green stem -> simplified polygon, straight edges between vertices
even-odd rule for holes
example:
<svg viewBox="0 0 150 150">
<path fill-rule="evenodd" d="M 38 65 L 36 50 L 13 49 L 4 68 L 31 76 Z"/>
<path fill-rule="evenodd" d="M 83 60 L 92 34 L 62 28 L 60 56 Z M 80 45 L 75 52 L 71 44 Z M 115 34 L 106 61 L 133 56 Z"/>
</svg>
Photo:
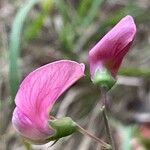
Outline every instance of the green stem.
<svg viewBox="0 0 150 150">
<path fill-rule="evenodd" d="M 106 111 L 106 107 L 104 106 L 103 105 L 101 109 L 102 113 L 103 117 L 104 117 L 104 121 L 107 135 L 108 136 L 108 140 L 111 146 L 112 146 L 112 150 L 115 150 L 113 139 L 111 133 L 109 124 L 107 115 Z"/>
<path fill-rule="evenodd" d="M 77 128 L 78 126 L 77 130 L 81 133 L 86 135 L 90 137 L 95 141 L 99 143 L 104 149 L 111 149 L 111 146 L 100 139 L 96 137 L 83 128 L 79 125 L 77 123 Z"/>
<path fill-rule="evenodd" d="M 101 108 L 102 114 L 104 118 L 104 120 L 106 131 L 108 138 L 110 146 L 111 144 L 111 149 L 114 150 L 115 150 L 115 147 L 111 132 L 111 130 L 109 124 L 107 113 L 106 109 L 107 101 L 107 91 L 103 86 L 101 89 L 102 98 L 102 102 L 103 104 Z"/>
<path fill-rule="evenodd" d="M 26 150 L 32 150 L 32 148 L 31 144 L 27 142 L 23 139 L 23 143 Z"/>
</svg>

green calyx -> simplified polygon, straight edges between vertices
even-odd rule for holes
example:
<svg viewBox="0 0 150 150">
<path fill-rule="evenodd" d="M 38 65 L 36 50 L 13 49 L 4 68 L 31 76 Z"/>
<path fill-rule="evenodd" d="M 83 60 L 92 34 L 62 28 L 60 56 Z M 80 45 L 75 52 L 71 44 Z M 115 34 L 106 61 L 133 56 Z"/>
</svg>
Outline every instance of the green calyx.
<svg viewBox="0 0 150 150">
<path fill-rule="evenodd" d="M 70 135 L 77 131 L 77 126 L 75 122 L 69 117 L 63 117 L 65 118 L 52 119 L 54 120 L 49 120 L 49 124 L 55 131 L 54 135 L 47 139 L 50 141 L 57 140 L 58 140 L 63 137 L 69 136 Z"/>
<path fill-rule="evenodd" d="M 102 87 L 105 87 L 109 90 L 113 87 L 116 82 L 115 78 L 109 73 L 107 69 L 102 69 L 104 70 L 97 69 L 95 72 L 94 76 L 92 80 L 94 84 L 99 85 Z"/>
</svg>

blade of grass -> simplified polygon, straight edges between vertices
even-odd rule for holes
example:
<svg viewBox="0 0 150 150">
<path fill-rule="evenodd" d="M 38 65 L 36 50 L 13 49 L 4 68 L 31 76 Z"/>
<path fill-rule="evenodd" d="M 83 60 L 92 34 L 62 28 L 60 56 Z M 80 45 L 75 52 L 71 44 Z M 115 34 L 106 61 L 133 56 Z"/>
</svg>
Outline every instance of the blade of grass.
<svg viewBox="0 0 150 150">
<path fill-rule="evenodd" d="M 41 31 L 45 20 L 49 15 L 49 14 L 52 10 L 54 7 L 54 1 L 52 0 L 45 0 L 41 1 L 42 3 L 42 7 L 41 11 L 37 17 L 28 25 L 27 26 L 24 32 L 25 36 L 25 39 L 30 40 L 28 41 L 32 40 L 37 37 L 40 32 Z"/>
<path fill-rule="evenodd" d="M 119 73 L 120 75 L 133 76 L 139 76 L 146 77 L 150 77 L 150 72 L 149 68 L 145 69 L 147 68 L 143 69 L 145 68 L 142 69 L 138 68 L 124 68 L 120 69 Z"/>
<path fill-rule="evenodd" d="M 10 84 L 10 90 L 12 98 L 12 100 L 15 96 L 19 85 L 20 80 L 20 76 L 19 67 L 18 61 L 20 53 L 21 37 L 23 35 L 21 35 L 23 28 L 24 22 L 29 12 L 32 8 L 38 1 L 39 0 L 28 0 L 27 3 L 24 3 L 23 7 L 21 7 L 16 16 L 13 23 L 11 32 L 10 37 L 9 50 L 10 58 L 9 56 L 10 62 L 10 68 L 9 72 Z"/>
<path fill-rule="evenodd" d="M 78 24 L 78 22 L 80 22 L 79 18 L 77 14 L 77 11 L 75 9 L 69 2 L 62 0 L 61 1 L 57 0 L 56 2 L 56 6 L 58 9 L 61 15 L 63 22 L 64 27 L 66 24 L 70 24 L 74 30 L 75 33 L 76 31 L 76 29 L 75 29 Z"/>
<path fill-rule="evenodd" d="M 85 17 L 86 14 L 88 9 L 90 6 L 92 1 L 90 0 L 81 0 L 77 9 L 78 15 L 81 17 Z"/>
<path fill-rule="evenodd" d="M 70 9 L 67 3 L 68 2 L 66 2 L 63 0 L 56 0 L 56 5 L 61 14 L 62 18 L 63 16 L 63 21 L 66 22 L 70 21 L 71 17 L 70 19 L 70 13 L 69 15 L 70 10 L 69 12 Z"/>
<path fill-rule="evenodd" d="M 93 0 L 91 6 L 87 12 L 86 17 L 85 15 L 83 19 L 82 17 L 82 26 L 88 26 L 93 20 L 96 16 L 98 12 L 98 10 L 103 1 L 104 0 Z"/>
<path fill-rule="evenodd" d="M 25 30 L 24 35 L 25 33 L 25 39 L 29 40 L 28 41 L 32 40 L 37 37 L 41 30 L 44 23 L 45 18 L 46 20 L 47 14 L 41 12 L 37 18 L 30 24 L 29 25 Z"/>
</svg>

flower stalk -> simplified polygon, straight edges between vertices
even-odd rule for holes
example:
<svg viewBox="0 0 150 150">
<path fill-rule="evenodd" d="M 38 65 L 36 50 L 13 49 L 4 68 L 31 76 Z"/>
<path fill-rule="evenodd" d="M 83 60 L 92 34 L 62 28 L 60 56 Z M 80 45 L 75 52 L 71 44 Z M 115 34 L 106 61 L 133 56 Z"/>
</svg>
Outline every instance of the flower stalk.
<svg viewBox="0 0 150 150">
<path fill-rule="evenodd" d="M 105 125 L 106 131 L 108 138 L 109 143 L 111 146 L 110 150 L 115 150 L 114 140 L 113 142 L 113 140 L 111 131 L 108 118 L 107 113 L 107 109 L 106 111 L 108 101 L 107 103 L 107 89 L 105 87 L 101 87 L 102 102 L 102 104 L 101 111 L 104 119 L 104 123 Z"/>
<path fill-rule="evenodd" d="M 102 140 L 96 137 L 83 128 L 78 124 L 71 119 L 70 117 L 56 118 L 52 116 L 51 117 L 52 120 L 49 120 L 49 125 L 55 129 L 55 134 L 47 140 L 49 141 L 56 140 L 56 141 L 63 137 L 70 135 L 77 131 L 83 134 L 88 136 L 94 140 L 95 141 L 99 143 L 102 147 L 106 149 L 110 149 L 111 147 L 110 145 L 106 143 Z"/>
<path fill-rule="evenodd" d="M 111 149 L 111 145 L 108 144 L 103 141 L 90 133 L 79 125 L 77 123 L 77 130 L 81 133 L 88 136 L 94 140 L 94 141 L 99 143 L 104 149 Z"/>
</svg>

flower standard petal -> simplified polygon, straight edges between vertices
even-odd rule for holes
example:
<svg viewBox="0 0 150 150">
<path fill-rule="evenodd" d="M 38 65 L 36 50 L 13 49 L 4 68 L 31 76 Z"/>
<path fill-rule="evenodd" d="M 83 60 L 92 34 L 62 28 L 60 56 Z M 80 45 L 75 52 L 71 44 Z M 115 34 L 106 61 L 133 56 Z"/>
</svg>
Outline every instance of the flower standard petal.
<svg viewBox="0 0 150 150">
<path fill-rule="evenodd" d="M 123 58 L 129 50 L 130 47 L 134 39 L 136 31 L 136 27 L 133 19 L 131 16 L 127 16 L 122 19 L 121 19 L 119 23 L 106 34 L 90 51 L 89 54 L 90 70 L 92 78 L 93 78 L 94 75 L 97 68 L 104 70 L 102 69 L 106 67 L 113 77 L 116 77 L 119 68 L 123 59 Z"/>
<path fill-rule="evenodd" d="M 53 129 L 49 127 L 48 123 L 49 117 L 49 113 L 54 104 L 60 95 L 66 90 L 74 83 L 83 76 L 84 76 L 84 65 L 73 61 L 67 60 L 60 60 L 62 61 L 58 61 L 48 64 L 37 69 L 28 75 L 24 80 L 20 86 L 15 99 L 16 107 L 14 111 L 12 121 L 14 125 L 14 126 L 22 135 L 23 136 L 27 138 L 36 141 L 43 140 L 52 135 L 54 131 L 53 130 Z"/>
</svg>

